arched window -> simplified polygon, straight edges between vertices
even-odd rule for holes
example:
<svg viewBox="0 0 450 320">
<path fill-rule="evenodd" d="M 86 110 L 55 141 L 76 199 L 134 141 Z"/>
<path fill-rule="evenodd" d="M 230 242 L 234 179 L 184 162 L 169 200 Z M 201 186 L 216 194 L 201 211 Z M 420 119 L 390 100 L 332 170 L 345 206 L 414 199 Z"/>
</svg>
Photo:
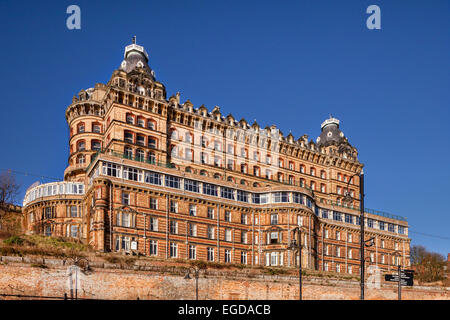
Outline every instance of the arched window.
<svg viewBox="0 0 450 320">
<path fill-rule="evenodd" d="M 97 122 L 93 122 L 95 123 L 92 123 L 92 132 L 97 133 L 101 133 L 101 124 Z"/>
<path fill-rule="evenodd" d="M 192 168 L 190 167 L 186 167 L 185 170 L 185 172 L 192 173 Z"/>
<path fill-rule="evenodd" d="M 301 164 L 303 165 L 300 165 L 300 171 L 301 173 L 305 173 L 305 165 Z"/>
<path fill-rule="evenodd" d="M 171 129 L 170 135 L 170 139 L 175 140 L 179 139 L 178 138 L 178 134 L 177 130 L 173 129 Z"/>
<path fill-rule="evenodd" d="M 136 160 L 140 161 L 144 161 L 145 157 L 145 153 L 144 150 L 140 149 L 137 149 L 136 154 Z"/>
<path fill-rule="evenodd" d="M 148 121 L 147 119 L 147 128 L 151 130 L 156 130 L 156 122 L 153 120 L 149 119 Z"/>
<path fill-rule="evenodd" d="M 221 179 L 221 175 L 217 173 L 215 173 L 213 177 L 216 179 Z"/>
<path fill-rule="evenodd" d="M 156 149 L 157 147 L 157 142 L 156 138 L 149 136 L 148 137 L 148 147 L 151 148 Z"/>
<path fill-rule="evenodd" d="M 185 142 L 190 143 L 192 143 L 193 139 L 192 140 L 192 136 L 190 132 L 186 132 L 185 135 Z"/>
<path fill-rule="evenodd" d="M 253 169 L 253 174 L 256 176 L 260 176 L 260 168 L 258 166 L 254 166 Z"/>
<path fill-rule="evenodd" d="M 301 187 L 305 187 L 305 179 L 301 178 L 300 179 L 300 185 Z"/>
<path fill-rule="evenodd" d="M 234 178 L 230 176 L 228 176 L 227 179 L 228 182 L 234 182 Z"/>
<path fill-rule="evenodd" d="M 85 131 L 85 126 L 84 122 L 80 122 L 77 126 L 77 133 L 84 133 Z"/>
<path fill-rule="evenodd" d="M 254 182 L 253 185 L 253 187 L 260 187 L 260 184 L 256 182 Z"/>
<path fill-rule="evenodd" d="M 79 141 L 77 143 L 77 151 L 85 151 L 86 147 L 85 145 L 85 141 L 83 140 Z"/>
<path fill-rule="evenodd" d="M 201 153 L 201 163 L 203 164 L 207 164 L 208 162 L 208 155 L 206 153 L 202 152 Z"/>
<path fill-rule="evenodd" d="M 153 152 L 149 152 L 148 155 L 148 162 L 152 164 L 155 164 L 156 162 L 156 157 L 154 153 Z"/>
<path fill-rule="evenodd" d="M 99 140 L 92 140 L 91 143 L 91 150 L 97 151 L 101 151 L 101 141 Z"/>
<path fill-rule="evenodd" d="M 289 181 L 289 184 L 293 185 L 294 183 L 294 176 L 290 175 L 289 176 L 288 180 L 289 179 L 288 183 Z"/>
<path fill-rule="evenodd" d="M 218 140 L 214 140 L 214 150 L 219 151 L 221 151 L 221 142 Z"/>
<path fill-rule="evenodd" d="M 310 186 L 311 190 L 315 190 L 315 182 L 313 181 L 311 181 Z"/>
<path fill-rule="evenodd" d="M 141 127 L 145 127 L 145 120 L 144 118 L 139 116 L 137 119 L 137 125 Z"/>
<path fill-rule="evenodd" d="M 310 175 L 315 176 L 316 172 L 315 168 L 311 167 L 310 170 Z"/>
<path fill-rule="evenodd" d="M 201 141 L 201 146 L 203 147 L 207 147 L 208 143 L 207 138 L 203 136 L 200 137 Z"/>
<path fill-rule="evenodd" d="M 326 179 L 326 173 L 323 169 L 321 172 L 321 177 L 322 179 Z"/>
<path fill-rule="evenodd" d="M 241 186 L 242 185 L 248 185 L 247 181 L 243 179 L 240 181 Z"/>
<path fill-rule="evenodd" d="M 247 164 L 243 163 L 241 165 L 241 172 L 243 173 L 247 173 Z"/>
<path fill-rule="evenodd" d="M 124 156 L 129 159 L 132 159 L 133 155 L 133 151 L 131 147 L 127 146 L 125 146 L 124 149 Z"/>
<path fill-rule="evenodd" d="M 141 146 L 145 146 L 145 136 L 143 135 L 137 134 L 136 137 L 136 143 Z"/>
<path fill-rule="evenodd" d="M 321 192 L 324 193 L 326 192 L 326 188 L 325 184 L 321 184 Z"/>
<path fill-rule="evenodd" d="M 125 130 L 124 133 L 124 141 L 128 143 L 132 143 L 134 142 L 133 139 L 133 133 L 129 131 Z"/>
<path fill-rule="evenodd" d="M 85 162 L 85 155 L 81 154 L 77 156 L 76 161 L 77 164 L 84 164 Z"/>
<path fill-rule="evenodd" d="M 277 179 L 279 182 L 283 182 L 284 177 L 283 173 L 278 173 L 277 175 Z"/>
<path fill-rule="evenodd" d="M 185 151 L 185 159 L 189 161 L 192 161 L 193 159 L 193 150 L 189 148 L 186 148 Z"/>
<path fill-rule="evenodd" d="M 134 124 L 135 122 L 135 118 L 131 113 L 127 113 L 126 116 L 126 123 L 130 124 Z"/>
<path fill-rule="evenodd" d="M 179 147 L 175 146 L 172 145 L 170 149 L 171 150 L 170 153 L 172 157 L 178 157 L 178 148 Z"/>
<path fill-rule="evenodd" d="M 201 170 L 200 173 L 200 175 L 205 176 L 207 176 L 207 172 L 205 170 Z"/>
</svg>

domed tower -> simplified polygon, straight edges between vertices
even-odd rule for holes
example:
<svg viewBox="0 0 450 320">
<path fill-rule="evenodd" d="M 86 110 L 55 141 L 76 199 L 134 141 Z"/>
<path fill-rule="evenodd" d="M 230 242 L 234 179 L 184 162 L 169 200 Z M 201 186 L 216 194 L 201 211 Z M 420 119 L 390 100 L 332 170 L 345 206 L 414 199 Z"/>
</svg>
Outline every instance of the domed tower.
<svg viewBox="0 0 450 320">
<path fill-rule="evenodd" d="M 126 71 L 124 72 L 129 73 L 133 71 L 137 68 L 139 68 L 147 74 L 155 82 L 155 75 L 154 71 L 150 68 L 148 64 L 149 60 L 149 57 L 145 49 L 141 46 L 136 44 L 136 37 L 133 37 L 132 44 L 125 47 L 124 58 L 120 66 L 119 70 Z"/>
<path fill-rule="evenodd" d="M 325 120 L 321 125 L 321 129 L 322 131 L 320 135 L 316 140 L 317 146 L 320 148 L 324 148 L 328 153 L 333 154 L 337 154 L 345 158 L 351 158 L 356 160 L 357 154 L 357 149 L 351 146 L 344 134 L 339 128 L 340 122 L 339 120 L 330 115 L 330 118 Z"/>
<path fill-rule="evenodd" d="M 337 145 L 343 142 L 345 137 L 343 132 L 339 129 L 339 125 L 340 121 L 338 119 L 334 118 L 330 115 L 330 118 L 325 120 L 322 124 L 321 127 L 322 132 L 316 141 L 319 146 L 323 146 L 325 147 L 333 144 Z"/>
</svg>

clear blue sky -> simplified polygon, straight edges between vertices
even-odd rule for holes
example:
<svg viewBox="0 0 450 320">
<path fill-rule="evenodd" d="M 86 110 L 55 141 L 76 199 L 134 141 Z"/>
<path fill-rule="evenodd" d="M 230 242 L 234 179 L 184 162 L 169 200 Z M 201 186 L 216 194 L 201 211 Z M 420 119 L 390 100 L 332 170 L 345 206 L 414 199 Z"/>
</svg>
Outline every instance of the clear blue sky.
<svg viewBox="0 0 450 320">
<path fill-rule="evenodd" d="M 382 210 L 407 217 L 412 231 L 442 236 L 448 239 L 433 238 L 411 233 L 412 242 L 446 255 L 450 250 L 450 147 L 450 98 L 450 4 L 448 0 L 416 1 L 208 1 L 78 1 L 30 2 L 0 1 L 0 35 L 2 40 L 0 84 L 1 96 L 0 120 L 1 148 L 0 167 L 62 179 L 68 156 L 68 133 L 64 110 L 80 89 L 92 87 L 98 82 L 106 83 L 122 60 L 124 48 L 136 34 L 138 44 L 145 46 L 158 80 L 166 85 L 169 96 L 180 90 L 182 102 L 189 98 L 196 107 L 204 103 L 210 111 L 217 104 L 223 113 L 258 121 L 261 126 L 275 124 L 287 135 L 290 129 L 296 138 L 304 134 L 314 139 L 320 134 L 320 124 L 331 113 L 341 121 L 341 128 L 351 143 L 359 149 L 359 160 L 365 164 L 366 182 L 366 207 Z M 365 9 L 373 3 L 381 7 L 381 30 L 367 30 Z M 66 25 L 66 9 L 72 3 L 81 7 L 81 30 L 67 30 Z M 26 188 L 38 178 L 18 174 L 23 196 Z"/>
</svg>

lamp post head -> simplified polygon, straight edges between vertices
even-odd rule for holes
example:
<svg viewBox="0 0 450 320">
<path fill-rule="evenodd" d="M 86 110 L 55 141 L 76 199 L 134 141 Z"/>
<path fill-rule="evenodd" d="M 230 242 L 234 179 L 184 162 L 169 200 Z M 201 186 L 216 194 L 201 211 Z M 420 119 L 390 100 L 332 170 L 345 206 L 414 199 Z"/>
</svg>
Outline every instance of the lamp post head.
<svg viewBox="0 0 450 320">
<path fill-rule="evenodd" d="M 351 193 L 347 191 L 346 194 L 343 199 L 343 202 L 347 203 L 351 203 L 352 202 L 352 198 L 350 194 Z"/>
<path fill-rule="evenodd" d="M 289 243 L 288 249 L 293 250 L 298 248 L 298 245 L 296 240 L 294 238 L 292 241 L 291 239 L 290 245 Z"/>
</svg>

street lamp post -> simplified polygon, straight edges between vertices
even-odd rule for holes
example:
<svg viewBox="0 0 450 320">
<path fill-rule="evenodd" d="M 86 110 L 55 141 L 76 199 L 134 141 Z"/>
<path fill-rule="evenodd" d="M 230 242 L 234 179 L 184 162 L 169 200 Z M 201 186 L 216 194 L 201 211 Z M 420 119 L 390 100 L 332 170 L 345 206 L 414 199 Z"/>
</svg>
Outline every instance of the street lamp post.
<svg viewBox="0 0 450 320">
<path fill-rule="evenodd" d="M 301 231 L 300 227 L 295 227 L 292 231 L 293 235 L 293 239 L 288 248 L 293 250 L 298 249 L 299 255 L 299 300 L 302 300 L 302 254 L 301 235 Z M 295 238 L 295 234 L 297 234 L 297 242 L 296 244 Z"/>
<path fill-rule="evenodd" d="M 401 300 L 401 266 L 399 257 L 401 257 L 401 253 L 399 251 L 395 251 L 394 254 L 397 258 L 396 257 L 398 268 L 398 300 Z"/>
<path fill-rule="evenodd" d="M 349 185 L 353 177 L 359 175 L 360 179 L 360 186 L 359 184 L 360 190 L 360 280 L 361 292 L 360 299 L 364 301 L 364 286 L 365 278 L 364 280 L 365 270 L 364 251 L 365 247 L 364 226 L 364 173 L 362 169 L 360 174 L 355 174 L 351 176 L 347 184 L 347 191 L 343 201 L 348 202 L 353 201 L 348 189 Z"/>
<path fill-rule="evenodd" d="M 195 278 L 196 294 L 196 300 L 198 300 L 198 283 L 199 273 L 200 269 L 197 267 L 189 267 L 185 276 L 184 279 L 191 279 L 190 275 L 191 271 L 193 273 Z"/>
</svg>

